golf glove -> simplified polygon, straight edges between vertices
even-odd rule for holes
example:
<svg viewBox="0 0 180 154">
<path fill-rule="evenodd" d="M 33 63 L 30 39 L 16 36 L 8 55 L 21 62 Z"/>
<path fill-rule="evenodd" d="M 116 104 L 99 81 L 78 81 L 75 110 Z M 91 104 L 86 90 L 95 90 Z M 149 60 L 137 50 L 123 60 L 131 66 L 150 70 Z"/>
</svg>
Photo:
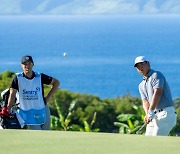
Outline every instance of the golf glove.
<svg viewBox="0 0 180 154">
<path fill-rule="evenodd" d="M 148 118 L 149 118 L 153 119 L 155 116 L 155 112 L 153 110 L 149 110 L 148 113 Z"/>
</svg>

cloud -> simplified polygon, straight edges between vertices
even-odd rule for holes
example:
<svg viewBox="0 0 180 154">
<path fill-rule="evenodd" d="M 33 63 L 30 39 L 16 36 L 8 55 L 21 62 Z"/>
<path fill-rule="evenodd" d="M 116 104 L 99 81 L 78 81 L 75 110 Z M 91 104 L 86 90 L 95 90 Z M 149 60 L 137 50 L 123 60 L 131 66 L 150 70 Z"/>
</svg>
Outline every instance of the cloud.
<svg viewBox="0 0 180 154">
<path fill-rule="evenodd" d="M 147 13 L 145 14 L 149 13 L 152 14 L 159 13 L 159 10 L 156 5 L 156 0 L 150 0 L 144 5 L 142 13 Z"/>
<path fill-rule="evenodd" d="M 50 2 L 50 0 L 46 0 L 44 1 L 35 8 L 33 8 L 35 9 L 30 12 L 30 13 L 35 14 L 44 14 L 49 2 Z"/>
<path fill-rule="evenodd" d="M 102 1 L 94 0 L 93 3 L 94 8 L 92 12 L 93 13 L 98 14 L 100 11 L 100 13 L 113 14 L 117 14 L 121 13 L 125 14 L 130 13 L 137 13 L 139 8 L 138 5 L 132 2 L 125 2 L 122 0 L 116 1 L 118 0 L 108 0 Z"/>
<path fill-rule="evenodd" d="M 180 1 L 178 0 L 173 0 L 175 1 L 170 0 L 166 0 L 168 1 L 165 1 L 162 5 L 160 9 L 161 12 L 168 13 L 176 13 L 174 14 L 179 13 L 180 13 Z"/>
<path fill-rule="evenodd" d="M 25 14 L 39 14 L 62 15 L 66 14 L 69 15 L 90 14 L 90 15 L 95 14 L 109 14 L 113 15 L 126 14 L 180 14 L 180 0 L 37 0 L 0 0 L 0 15 L 4 15 Z"/>
<path fill-rule="evenodd" d="M 75 0 L 66 5 L 60 6 L 49 11 L 50 14 L 57 14 L 58 12 L 62 14 L 117 14 L 121 13 L 125 14 L 132 13 L 137 13 L 139 8 L 139 7 L 136 3 L 132 2 L 126 2 L 123 0 L 89 0 L 83 1 L 79 0 Z"/>
<path fill-rule="evenodd" d="M 20 5 L 21 0 L 0 0 L 0 14 L 4 15 L 9 14 L 20 14 L 21 13 L 21 9 L 19 3 Z"/>
</svg>

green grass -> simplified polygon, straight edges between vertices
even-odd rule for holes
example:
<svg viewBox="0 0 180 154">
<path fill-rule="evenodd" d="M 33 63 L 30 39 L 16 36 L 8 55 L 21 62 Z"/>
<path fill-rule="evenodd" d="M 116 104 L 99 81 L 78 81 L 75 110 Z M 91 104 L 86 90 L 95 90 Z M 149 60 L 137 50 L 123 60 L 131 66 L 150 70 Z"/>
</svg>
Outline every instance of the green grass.
<svg viewBox="0 0 180 154">
<path fill-rule="evenodd" d="M 180 154 L 180 137 L 148 137 L 137 135 L 125 135 L 106 133 L 95 133 L 73 132 L 51 131 L 41 131 L 19 130 L 0 130 L 0 154 L 60 154 Z"/>
</svg>

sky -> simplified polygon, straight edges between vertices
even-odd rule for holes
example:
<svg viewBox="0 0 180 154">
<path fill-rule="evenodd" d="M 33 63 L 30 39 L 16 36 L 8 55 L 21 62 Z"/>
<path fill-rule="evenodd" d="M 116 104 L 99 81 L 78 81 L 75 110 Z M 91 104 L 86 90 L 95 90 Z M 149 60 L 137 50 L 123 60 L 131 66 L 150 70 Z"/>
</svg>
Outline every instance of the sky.
<svg viewBox="0 0 180 154">
<path fill-rule="evenodd" d="M 111 15 L 132 14 L 180 14 L 180 0 L 0 0 L 0 15 Z"/>
</svg>

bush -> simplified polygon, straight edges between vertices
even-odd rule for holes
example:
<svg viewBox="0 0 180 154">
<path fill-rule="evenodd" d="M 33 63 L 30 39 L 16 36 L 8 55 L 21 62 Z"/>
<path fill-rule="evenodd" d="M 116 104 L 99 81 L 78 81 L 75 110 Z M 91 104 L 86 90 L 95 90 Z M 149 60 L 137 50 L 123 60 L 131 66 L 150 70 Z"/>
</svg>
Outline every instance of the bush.
<svg viewBox="0 0 180 154">
<path fill-rule="evenodd" d="M 118 97 L 110 99 L 105 99 L 101 100 L 99 97 L 88 94 L 73 93 L 69 91 L 65 90 L 60 90 L 59 88 L 53 96 L 48 104 L 50 108 L 52 117 L 52 125 L 53 129 L 62 130 L 62 117 L 64 117 L 64 129 L 68 130 L 89 131 L 112 132 L 119 132 L 119 127 L 113 123 L 121 119 L 116 118 L 120 115 L 125 117 L 129 114 L 131 118 L 126 120 L 128 121 L 124 124 L 128 124 L 129 128 L 137 128 L 141 125 L 144 114 L 141 103 L 141 99 L 127 95 L 122 97 Z M 8 88 L 9 88 L 14 72 L 4 71 L 0 76 L 0 92 Z M 180 98 L 177 98 L 174 100 L 175 104 L 175 108 L 178 115 L 177 126 L 172 130 L 171 134 L 173 135 L 180 134 Z M 44 90 L 45 96 L 50 89 L 50 86 L 44 86 Z M 69 110 L 70 106 L 75 100 L 76 102 L 72 112 Z M 130 129 L 125 131 L 132 133 L 132 129 Z M 136 118 L 134 121 L 134 116 Z M 136 121 L 139 119 L 139 122 Z M 132 127 L 132 123 L 134 126 Z"/>
</svg>

